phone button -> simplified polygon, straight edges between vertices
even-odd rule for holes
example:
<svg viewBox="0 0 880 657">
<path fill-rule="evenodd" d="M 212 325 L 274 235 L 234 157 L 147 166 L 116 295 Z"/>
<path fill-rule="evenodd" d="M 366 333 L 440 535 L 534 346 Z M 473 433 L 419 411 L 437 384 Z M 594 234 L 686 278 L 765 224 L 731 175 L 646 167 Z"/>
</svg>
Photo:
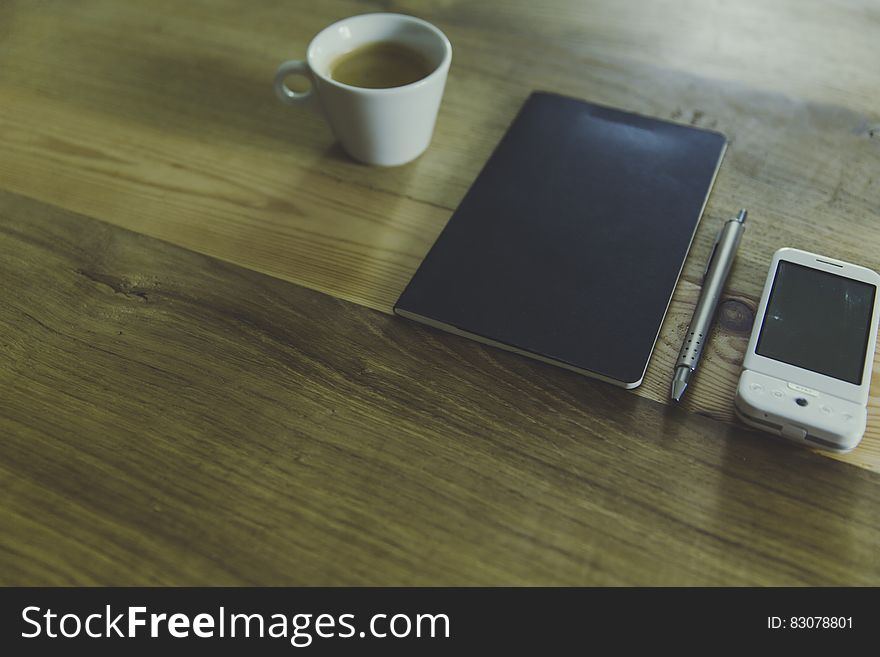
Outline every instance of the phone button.
<svg viewBox="0 0 880 657">
<path fill-rule="evenodd" d="M 749 384 L 749 389 L 754 392 L 758 393 L 762 393 L 764 391 L 764 387 L 761 383 L 753 382 Z"/>
<path fill-rule="evenodd" d="M 804 440 L 807 434 L 807 430 L 791 425 L 784 425 L 781 432 L 784 437 L 795 440 Z"/>
<path fill-rule="evenodd" d="M 851 421 L 854 417 L 850 414 L 846 413 L 842 413 L 841 416 L 842 420 L 845 422 Z"/>
<path fill-rule="evenodd" d="M 820 411 L 825 415 L 830 415 L 834 412 L 832 410 L 829 406 L 825 405 L 820 406 Z"/>
<path fill-rule="evenodd" d="M 780 389 L 775 389 L 772 393 L 775 398 L 780 399 L 784 398 L 786 396 L 785 395 L 784 391 Z"/>
<path fill-rule="evenodd" d="M 818 391 L 811 389 L 807 387 L 792 383 L 788 381 L 787 386 L 792 390 L 816 397 L 819 396 Z"/>
</svg>

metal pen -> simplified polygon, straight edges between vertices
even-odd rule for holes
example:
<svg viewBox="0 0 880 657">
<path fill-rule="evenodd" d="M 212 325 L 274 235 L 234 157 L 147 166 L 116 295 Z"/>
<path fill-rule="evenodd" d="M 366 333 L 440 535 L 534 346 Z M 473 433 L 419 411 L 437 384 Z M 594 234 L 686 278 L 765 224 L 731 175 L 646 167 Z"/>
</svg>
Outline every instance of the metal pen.
<svg viewBox="0 0 880 657">
<path fill-rule="evenodd" d="M 674 401 L 680 401 L 690 381 L 698 366 L 705 343 L 708 339 L 718 303 L 725 284 L 744 230 L 747 213 L 746 209 L 741 209 L 737 216 L 727 221 L 718 234 L 704 274 L 702 289 L 676 363 L 672 383 L 671 396 Z"/>
</svg>

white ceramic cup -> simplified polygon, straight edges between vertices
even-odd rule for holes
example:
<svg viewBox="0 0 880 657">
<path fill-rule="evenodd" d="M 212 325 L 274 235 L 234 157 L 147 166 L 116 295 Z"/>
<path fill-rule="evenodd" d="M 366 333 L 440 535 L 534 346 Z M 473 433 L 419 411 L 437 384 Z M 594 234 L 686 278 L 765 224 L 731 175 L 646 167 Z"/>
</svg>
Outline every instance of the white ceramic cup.
<svg viewBox="0 0 880 657">
<path fill-rule="evenodd" d="M 310 106 L 321 110 L 344 149 L 354 158 L 369 164 L 392 166 L 404 164 L 418 157 L 430 143 L 452 56 L 451 43 L 440 30 L 426 21 L 411 16 L 389 13 L 375 13 L 350 17 L 330 25 L 315 36 L 308 46 L 305 60 L 290 60 L 281 64 L 274 78 L 274 88 L 281 101 L 288 104 Z M 422 54 L 433 65 L 433 71 L 423 79 L 404 86 L 389 88 L 362 88 L 341 83 L 330 77 L 330 66 L 338 57 L 371 42 L 392 42 L 404 45 Z M 305 92 L 292 91 L 285 83 L 285 77 L 298 73 L 311 81 L 311 88 Z"/>
</svg>

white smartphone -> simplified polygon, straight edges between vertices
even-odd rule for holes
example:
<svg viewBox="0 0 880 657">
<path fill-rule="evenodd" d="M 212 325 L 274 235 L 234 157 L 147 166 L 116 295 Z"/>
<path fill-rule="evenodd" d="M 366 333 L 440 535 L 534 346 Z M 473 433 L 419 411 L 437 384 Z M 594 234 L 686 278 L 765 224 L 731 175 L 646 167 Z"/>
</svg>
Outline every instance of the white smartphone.
<svg viewBox="0 0 880 657">
<path fill-rule="evenodd" d="M 859 443 L 865 431 L 870 382 L 878 327 L 880 275 L 870 269 L 792 248 L 784 248 L 775 252 L 760 301 L 736 393 L 735 406 L 737 414 L 746 424 L 784 437 L 807 446 L 839 452 L 849 452 Z"/>
</svg>

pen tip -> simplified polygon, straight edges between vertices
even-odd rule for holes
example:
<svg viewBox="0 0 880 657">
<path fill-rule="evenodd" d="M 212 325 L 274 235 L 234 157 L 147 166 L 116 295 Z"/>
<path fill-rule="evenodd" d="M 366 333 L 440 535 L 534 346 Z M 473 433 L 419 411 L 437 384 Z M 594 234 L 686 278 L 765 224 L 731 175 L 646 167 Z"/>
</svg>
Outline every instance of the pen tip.
<svg viewBox="0 0 880 657">
<path fill-rule="evenodd" d="M 672 400 L 676 402 L 680 402 L 685 391 L 687 387 L 687 383 L 679 380 L 673 381 L 671 396 Z"/>
<path fill-rule="evenodd" d="M 747 209 L 743 208 L 738 212 L 737 219 L 740 223 L 744 223 L 748 215 Z"/>
<path fill-rule="evenodd" d="M 672 381 L 671 394 L 672 401 L 680 402 L 686 389 L 687 389 L 691 374 L 691 370 L 687 365 L 677 367 Z"/>
</svg>

